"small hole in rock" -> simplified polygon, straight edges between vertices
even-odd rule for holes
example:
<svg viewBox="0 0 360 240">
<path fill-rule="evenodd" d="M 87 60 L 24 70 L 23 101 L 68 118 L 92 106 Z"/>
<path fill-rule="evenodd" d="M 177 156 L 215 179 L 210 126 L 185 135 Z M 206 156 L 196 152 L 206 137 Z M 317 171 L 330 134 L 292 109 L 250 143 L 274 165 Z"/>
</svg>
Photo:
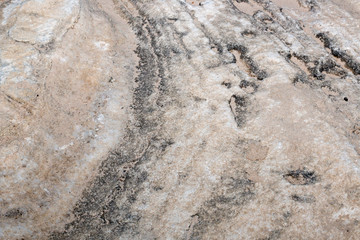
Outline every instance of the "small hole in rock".
<svg viewBox="0 0 360 240">
<path fill-rule="evenodd" d="M 348 99 L 347 97 L 346 97 L 344 97 L 344 101 L 346 101 L 347 103 Z"/>
</svg>

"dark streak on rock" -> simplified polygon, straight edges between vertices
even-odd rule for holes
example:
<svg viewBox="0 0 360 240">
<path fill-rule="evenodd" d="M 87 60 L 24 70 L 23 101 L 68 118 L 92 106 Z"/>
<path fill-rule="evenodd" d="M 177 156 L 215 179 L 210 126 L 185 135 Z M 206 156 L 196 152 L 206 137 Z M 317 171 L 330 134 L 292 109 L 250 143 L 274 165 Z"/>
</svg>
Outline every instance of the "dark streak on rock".
<svg viewBox="0 0 360 240">
<path fill-rule="evenodd" d="M 162 25 L 166 23 L 144 18 L 141 22 L 128 18 L 129 22 L 133 27 L 139 42 L 136 52 L 140 60 L 137 67 L 140 72 L 135 80 L 137 86 L 134 91 L 133 103 L 131 107 L 135 118 L 132 129 L 128 129 L 127 135 L 124 139 L 124 143 L 116 151 L 112 152 L 99 168 L 99 173 L 89 188 L 84 191 L 81 198 L 76 205 L 73 211 L 75 220 L 65 226 L 64 232 L 53 232 L 49 239 L 116 239 L 120 237 L 133 238 L 139 234 L 138 225 L 141 218 L 141 213 L 132 210 L 132 205 L 137 199 L 137 195 L 143 191 L 142 184 L 146 181 L 148 173 L 142 168 L 142 164 L 148 162 L 154 155 L 157 160 L 171 144 L 175 143 L 170 139 L 163 138 L 159 130 L 161 122 L 161 112 L 158 100 L 164 93 L 162 89 L 167 83 L 167 79 L 165 69 L 171 49 L 159 47 L 156 40 L 161 33 L 155 29 L 158 24 Z"/>
<path fill-rule="evenodd" d="M 318 80 L 322 80 L 325 79 L 325 74 L 324 76 L 323 72 L 330 73 L 337 75 L 342 76 L 346 74 L 346 72 L 337 65 L 336 62 L 331 59 L 321 59 L 313 62 L 315 66 L 311 68 L 312 67 L 308 68 L 309 70 L 312 74 L 312 76 Z"/>
<path fill-rule="evenodd" d="M 300 73 L 296 74 L 296 75 L 293 80 L 293 84 L 302 83 L 306 84 L 310 84 L 310 81 L 309 83 L 308 78 L 305 73 Z"/>
<path fill-rule="evenodd" d="M 251 180 L 244 178 L 222 177 L 221 182 L 214 192 L 214 196 L 209 200 L 205 202 L 196 215 L 197 217 L 197 221 L 193 228 L 191 239 L 201 239 L 202 235 L 208 232 L 209 229 L 211 229 L 223 221 L 236 216 L 240 211 L 242 206 L 248 202 L 254 197 L 255 185 Z"/>
<path fill-rule="evenodd" d="M 224 83 L 223 81 L 221 85 L 223 85 L 227 88 L 230 89 L 231 87 L 231 83 L 229 82 L 224 81 Z"/>
<path fill-rule="evenodd" d="M 333 56 L 334 56 L 341 59 L 342 61 L 346 63 L 346 66 L 350 68 L 355 75 L 359 75 L 360 73 L 360 63 L 358 62 L 352 57 L 343 50 L 336 46 L 336 43 L 325 33 L 319 33 L 315 36 L 318 38 L 323 42 L 325 47 L 330 49 Z"/>
<path fill-rule="evenodd" d="M 258 85 L 256 83 L 247 81 L 248 80 L 242 80 L 239 85 L 239 87 L 243 89 L 245 88 L 245 89 L 249 87 L 252 87 L 254 91 L 253 92 L 253 93 L 257 91 L 258 87 Z"/>
<path fill-rule="evenodd" d="M 293 55 L 295 57 L 299 60 L 305 63 L 306 64 L 310 62 L 310 57 L 306 55 L 301 54 L 294 52 Z"/>
<path fill-rule="evenodd" d="M 301 195 L 293 194 L 292 196 L 291 194 L 291 199 L 297 202 L 306 203 L 311 203 L 315 202 L 315 197 L 312 195 Z"/>
<path fill-rule="evenodd" d="M 228 51 L 235 50 L 239 52 L 240 54 L 240 59 L 242 59 L 249 68 L 252 73 L 256 76 L 258 80 L 262 80 L 266 78 L 268 75 L 265 70 L 260 70 L 259 66 L 258 66 L 252 58 L 247 55 L 248 49 L 244 46 L 236 44 L 228 44 L 227 47 Z"/>
<path fill-rule="evenodd" d="M 308 185 L 316 183 L 318 181 L 318 177 L 315 173 L 314 171 L 310 171 L 303 169 L 305 170 L 297 169 L 299 170 L 294 170 L 290 171 L 286 174 L 283 175 L 284 179 L 287 180 L 290 184 L 295 185 Z"/>
<path fill-rule="evenodd" d="M 149 160 L 152 151 L 150 146 L 148 150 L 137 160 L 132 151 L 128 151 L 128 154 L 122 153 L 126 151 L 115 152 L 110 155 L 107 160 L 103 162 L 99 169 L 99 175 L 88 189 L 84 191 L 82 198 L 76 205 L 74 211 L 75 220 L 71 223 L 66 225 L 65 231 L 61 233 L 54 233 L 49 239 L 79 239 L 84 236 L 88 239 L 112 239 L 127 234 L 136 235 L 137 231 L 137 224 L 141 217 L 135 212 L 131 212 L 131 206 L 136 200 L 137 194 L 142 191 L 141 185 L 147 178 L 147 172 L 143 171 L 138 165 Z M 106 233 L 106 229 L 111 229 L 111 236 Z M 129 149 L 129 146 L 124 146 L 125 149 Z"/>
<path fill-rule="evenodd" d="M 273 230 L 268 237 L 260 239 L 261 240 L 272 240 L 279 239 L 281 235 L 281 230 Z"/>
<path fill-rule="evenodd" d="M 246 120 L 246 114 L 248 103 L 248 99 L 245 97 L 237 95 L 234 95 L 230 98 L 229 103 L 230 107 L 234 115 L 234 117 L 238 127 L 242 127 L 244 124 Z"/>
<path fill-rule="evenodd" d="M 243 36 L 250 37 L 254 37 L 258 34 L 254 31 L 248 30 L 246 30 L 241 33 Z"/>
<path fill-rule="evenodd" d="M 254 19 L 255 19 L 262 23 L 266 25 L 269 23 L 270 23 L 274 22 L 273 18 L 264 12 L 259 10 L 257 11 L 253 14 Z"/>
<path fill-rule="evenodd" d="M 17 219 L 23 217 L 26 213 L 27 212 L 23 209 L 19 208 L 13 208 L 15 209 L 11 209 L 4 213 L 6 214 L 2 215 L 7 218 Z"/>
</svg>

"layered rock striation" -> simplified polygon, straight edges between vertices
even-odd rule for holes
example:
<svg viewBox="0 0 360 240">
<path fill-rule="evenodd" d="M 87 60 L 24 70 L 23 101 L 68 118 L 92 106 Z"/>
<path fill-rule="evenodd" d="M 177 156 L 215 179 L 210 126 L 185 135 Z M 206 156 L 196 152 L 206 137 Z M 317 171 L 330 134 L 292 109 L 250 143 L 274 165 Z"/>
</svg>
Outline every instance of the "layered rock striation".
<svg viewBox="0 0 360 240">
<path fill-rule="evenodd" d="M 359 34 L 360 4 L 354 0 L 210 0 L 204 1 L 162 0 L 65 0 L 9 0 L 0 2 L 0 220 L 0 239 L 356 239 L 360 238 L 360 121 L 360 38 Z"/>
</svg>

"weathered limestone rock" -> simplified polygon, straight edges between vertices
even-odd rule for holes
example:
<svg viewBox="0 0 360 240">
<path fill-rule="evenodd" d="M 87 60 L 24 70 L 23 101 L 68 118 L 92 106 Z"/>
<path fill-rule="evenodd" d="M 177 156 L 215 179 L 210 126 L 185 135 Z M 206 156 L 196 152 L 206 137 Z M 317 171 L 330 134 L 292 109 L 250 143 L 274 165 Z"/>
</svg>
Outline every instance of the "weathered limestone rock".
<svg viewBox="0 0 360 240">
<path fill-rule="evenodd" d="M 204 1 L 163 0 L 5 0 L 0 3 L 0 239 L 360 239 L 360 76 L 360 2 L 353 0 L 211 0 Z"/>
</svg>

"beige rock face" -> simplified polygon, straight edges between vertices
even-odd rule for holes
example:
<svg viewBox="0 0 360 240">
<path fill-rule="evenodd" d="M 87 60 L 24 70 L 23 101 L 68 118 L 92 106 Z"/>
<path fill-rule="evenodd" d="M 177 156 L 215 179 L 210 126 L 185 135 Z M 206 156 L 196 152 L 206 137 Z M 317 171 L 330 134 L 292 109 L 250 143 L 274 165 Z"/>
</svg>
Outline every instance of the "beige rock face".
<svg viewBox="0 0 360 240">
<path fill-rule="evenodd" d="M 283 0 L 132 1 L 128 0 L 7 0 L 0 3 L 0 239 L 360 239 L 360 233 L 360 126 L 360 91 L 359 87 L 360 61 L 360 6 L 357 1 Z"/>
<path fill-rule="evenodd" d="M 121 17 L 116 16 L 110 20 L 106 14 L 88 14 L 93 7 L 92 3 L 80 3 L 76 1 L 16 1 L 3 3 L 2 8 L 3 15 L 1 41 L 1 135 L 0 160 L 1 176 L 0 182 L 2 219 L 0 225 L 0 238 L 9 239 L 17 239 L 23 237 L 39 238 L 45 236 L 43 231 L 54 229 L 60 222 L 65 222 L 71 219 L 69 212 L 86 184 L 95 174 L 99 163 L 122 137 L 128 119 L 126 110 L 131 102 L 131 82 L 136 74 L 137 59 L 133 51 L 135 44 L 134 34 Z"/>
</svg>

